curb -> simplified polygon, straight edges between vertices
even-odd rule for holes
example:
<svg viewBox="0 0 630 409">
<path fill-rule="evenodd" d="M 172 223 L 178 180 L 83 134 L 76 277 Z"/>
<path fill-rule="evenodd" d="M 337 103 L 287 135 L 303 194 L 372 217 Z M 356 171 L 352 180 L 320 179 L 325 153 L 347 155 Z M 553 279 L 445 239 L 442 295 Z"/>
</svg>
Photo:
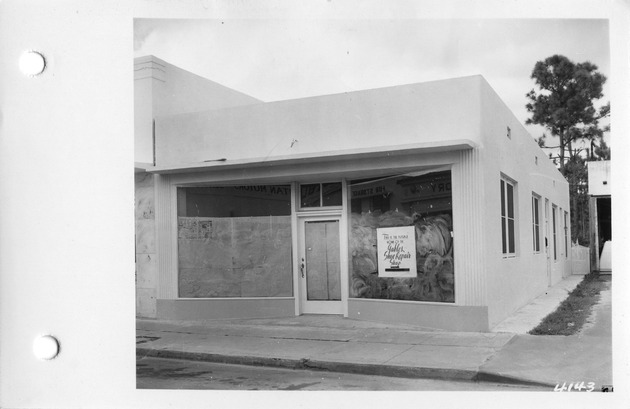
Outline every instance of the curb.
<svg viewBox="0 0 630 409">
<path fill-rule="evenodd" d="M 502 375 L 495 373 L 488 372 L 482 371 L 478 371 L 476 376 L 474 380 L 480 382 L 488 382 L 508 384 L 529 386 L 533 386 L 544 387 L 553 389 L 557 384 L 553 384 L 542 382 L 532 381 L 524 378 Z"/>
<path fill-rule="evenodd" d="M 136 348 L 136 357 L 148 357 L 197 361 L 242 365 L 276 367 L 292 369 L 304 369 L 346 373 L 395 377 L 484 382 L 493 382 L 547 387 L 551 385 L 543 383 L 478 371 L 479 370 L 418 367 L 408 367 L 395 365 L 369 364 L 321 361 L 304 359 L 277 358 L 248 356 L 237 356 L 197 352 L 166 350 L 160 350 L 148 348 Z"/>
</svg>

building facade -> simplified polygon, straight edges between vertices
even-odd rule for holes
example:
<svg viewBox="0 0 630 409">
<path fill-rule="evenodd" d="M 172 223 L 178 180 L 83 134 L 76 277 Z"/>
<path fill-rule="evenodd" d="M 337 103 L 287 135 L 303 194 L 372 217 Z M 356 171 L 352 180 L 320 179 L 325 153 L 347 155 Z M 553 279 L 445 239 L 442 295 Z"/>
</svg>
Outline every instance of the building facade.
<svg viewBox="0 0 630 409">
<path fill-rule="evenodd" d="M 136 196 L 138 315 L 168 319 L 198 319 L 287 316 L 306 314 L 337 314 L 356 319 L 409 324 L 461 331 L 486 331 L 571 272 L 568 184 L 482 76 L 476 76 L 284 101 L 265 103 L 188 73 L 152 56 L 136 60 L 136 70 L 148 66 L 136 82 L 136 113 L 143 112 L 145 119 L 136 126 L 137 145 Z M 192 106 L 146 114 L 145 106 L 155 106 L 155 87 L 169 87 L 171 72 L 206 85 L 206 89 L 189 100 L 214 101 L 214 107 Z M 146 93 L 147 81 L 153 84 L 153 95 Z"/>
</svg>

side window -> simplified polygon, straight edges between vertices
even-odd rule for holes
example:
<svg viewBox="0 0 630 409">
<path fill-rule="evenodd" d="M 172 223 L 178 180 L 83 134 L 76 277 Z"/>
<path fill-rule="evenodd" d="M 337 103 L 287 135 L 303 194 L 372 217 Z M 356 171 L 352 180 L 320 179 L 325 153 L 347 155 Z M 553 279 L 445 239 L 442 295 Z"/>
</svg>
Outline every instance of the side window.
<svg viewBox="0 0 630 409">
<path fill-rule="evenodd" d="M 533 193 L 532 200 L 532 223 L 533 245 L 533 251 L 536 253 L 540 252 L 540 197 Z"/>
<path fill-rule="evenodd" d="M 557 216 L 558 210 L 556 205 L 552 205 L 552 234 L 553 254 L 553 258 L 555 262 L 557 259 Z"/>
<path fill-rule="evenodd" d="M 568 234 L 569 230 L 568 223 L 568 213 L 566 210 L 564 213 L 564 230 L 565 250 L 565 258 L 568 258 Z"/>
<path fill-rule="evenodd" d="M 516 254 L 515 235 L 514 193 L 515 187 L 514 183 L 505 179 L 501 179 L 501 214 L 502 236 L 502 254 L 509 256 L 513 256 Z"/>
</svg>

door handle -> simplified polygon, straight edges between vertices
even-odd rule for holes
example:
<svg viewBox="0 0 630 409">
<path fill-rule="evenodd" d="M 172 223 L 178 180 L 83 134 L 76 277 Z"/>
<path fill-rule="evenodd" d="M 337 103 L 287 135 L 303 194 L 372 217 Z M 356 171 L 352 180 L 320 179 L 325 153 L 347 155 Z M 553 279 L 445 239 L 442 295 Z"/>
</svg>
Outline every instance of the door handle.
<svg viewBox="0 0 630 409">
<path fill-rule="evenodd" d="M 303 278 L 305 277 L 304 267 L 305 268 L 304 258 L 302 258 L 301 267 L 300 265 L 302 279 Z"/>
</svg>

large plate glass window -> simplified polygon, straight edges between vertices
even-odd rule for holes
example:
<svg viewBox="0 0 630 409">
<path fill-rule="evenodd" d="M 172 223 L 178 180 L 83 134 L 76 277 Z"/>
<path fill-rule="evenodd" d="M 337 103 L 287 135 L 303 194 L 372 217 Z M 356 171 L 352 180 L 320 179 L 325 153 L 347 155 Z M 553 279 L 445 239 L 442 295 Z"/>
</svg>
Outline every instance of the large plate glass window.
<svg viewBox="0 0 630 409">
<path fill-rule="evenodd" d="M 259 185 L 253 186 L 199 187 L 181 187 L 177 189 L 178 237 L 178 277 L 179 297 L 186 298 L 249 297 L 280 297 L 293 295 L 292 266 L 291 189 L 289 185 Z"/>
<path fill-rule="evenodd" d="M 455 301 L 452 225 L 452 190 L 450 170 L 428 170 L 408 174 L 350 181 L 351 227 L 349 248 L 352 262 L 352 272 L 350 276 L 350 297 L 363 298 L 442 302 L 451 303 Z M 415 255 L 415 265 L 404 264 Z"/>
</svg>

